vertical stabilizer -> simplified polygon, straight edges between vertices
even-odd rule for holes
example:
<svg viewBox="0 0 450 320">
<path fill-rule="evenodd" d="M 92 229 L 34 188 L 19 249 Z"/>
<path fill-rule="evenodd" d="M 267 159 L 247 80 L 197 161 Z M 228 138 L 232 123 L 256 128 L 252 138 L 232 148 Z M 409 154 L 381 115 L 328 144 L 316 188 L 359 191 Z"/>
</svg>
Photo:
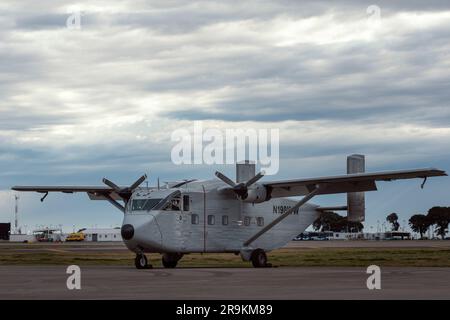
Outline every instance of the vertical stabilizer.
<svg viewBox="0 0 450 320">
<path fill-rule="evenodd" d="M 236 165 L 236 183 L 245 182 L 249 180 L 255 176 L 255 163 L 252 161 L 246 160 L 244 161 L 238 162 Z"/>
<path fill-rule="evenodd" d="M 347 194 L 348 217 L 348 221 L 361 222 L 365 220 L 365 192 L 354 192 Z M 347 174 L 361 173 L 365 173 L 365 156 L 363 155 L 354 154 L 347 157 Z"/>
</svg>

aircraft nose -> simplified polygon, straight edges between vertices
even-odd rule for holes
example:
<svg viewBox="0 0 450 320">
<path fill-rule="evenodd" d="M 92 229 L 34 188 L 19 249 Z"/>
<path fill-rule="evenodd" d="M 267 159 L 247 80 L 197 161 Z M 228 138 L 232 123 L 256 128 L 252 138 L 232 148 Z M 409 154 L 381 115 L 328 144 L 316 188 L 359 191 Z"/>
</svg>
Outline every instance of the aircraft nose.
<svg viewBox="0 0 450 320">
<path fill-rule="evenodd" d="M 121 235 L 123 239 L 128 240 L 132 239 L 134 235 L 134 227 L 130 224 L 126 224 L 121 227 Z"/>
</svg>

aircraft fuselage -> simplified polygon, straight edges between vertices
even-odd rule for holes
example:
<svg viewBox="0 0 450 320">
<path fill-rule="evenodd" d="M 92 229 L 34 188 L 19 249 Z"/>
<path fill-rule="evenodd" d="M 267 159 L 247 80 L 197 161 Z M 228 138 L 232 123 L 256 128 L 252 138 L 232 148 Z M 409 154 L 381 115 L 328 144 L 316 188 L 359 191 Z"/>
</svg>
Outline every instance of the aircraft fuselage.
<svg viewBox="0 0 450 320">
<path fill-rule="evenodd" d="M 222 192 L 223 183 L 219 181 L 200 181 L 189 183 L 180 188 L 160 190 L 141 188 L 134 193 L 127 206 L 122 226 L 132 226 L 133 234 L 130 239 L 123 239 L 129 249 L 137 253 L 147 252 L 170 253 L 220 252 L 239 252 L 244 249 L 244 242 L 254 235 L 265 226 L 294 205 L 296 201 L 283 198 L 278 198 L 260 203 L 247 203 L 239 200 L 233 192 Z M 251 244 L 252 249 L 258 248 L 268 251 L 282 247 L 307 228 L 320 214 L 316 205 L 308 204 L 295 211 L 280 223 Z M 150 207 L 159 202 L 159 207 Z"/>
</svg>

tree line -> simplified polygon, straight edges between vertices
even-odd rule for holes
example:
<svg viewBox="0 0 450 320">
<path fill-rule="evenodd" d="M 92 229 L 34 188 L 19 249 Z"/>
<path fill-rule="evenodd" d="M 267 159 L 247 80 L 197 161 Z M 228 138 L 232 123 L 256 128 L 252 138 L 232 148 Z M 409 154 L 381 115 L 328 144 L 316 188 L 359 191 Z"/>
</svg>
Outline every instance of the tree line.
<svg viewBox="0 0 450 320">
<path fill-rule="evenodd" d="M 413 231 L 419 233 L 422 240 L 424 234 L 428 231 L 431 226 L 435 226 L 435 230 L 436 234 L 444 239 L 450 223 L 450 207 L 434 207 L 429 209 L 427 214 L 414 214 L 409 220 L 409 225 Z M 347 217 L 342 216 L 334 212 L 325 212 L 313 222 L 313 228 L 317 231 L 348 232 L 361 232 L 364 227 L 362 223 L 358 222 L 352 222 L 347 220 Z M 398 215 L 395 213 L 391 213 L 386 217 L 386 221 L 390 223 L 392 227 L 392 231 L 398 231 L 400 227 L 398 220 Z"/>
<path fill-rule="evenodd" d="M 419 233 L 422 240 L 424 233 L 426 233 L 431 226 L 435 226 L 436 234 L 444 239 L 447 232 L 450 221 L 450 207 L 432 207 L 426 215 L 422 214 L 416 214 L 412 216 L 409 220 L 409 224 L 412 230 Z"/>
<path fill-rule="evenodd" d="M 363 224 L 359 222 L 352 222 L 347 220 L 347 217 L 342 216 L 334 212 L 329 211 L 325 211 L 315 220 L 313 224 L 313 228 L 317 231 L 322 231 L 322 232 L 326 231 L 339 232 L 361 232 L 363 229 Z"/>
</svg>

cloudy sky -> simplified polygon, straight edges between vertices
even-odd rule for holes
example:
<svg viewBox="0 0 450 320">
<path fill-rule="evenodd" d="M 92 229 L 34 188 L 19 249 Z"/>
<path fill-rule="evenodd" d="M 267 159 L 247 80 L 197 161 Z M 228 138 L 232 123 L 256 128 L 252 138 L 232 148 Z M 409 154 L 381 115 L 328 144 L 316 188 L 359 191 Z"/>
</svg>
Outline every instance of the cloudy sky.
<svg viewBox="0 0 450 320">
<path fill-rule="evenodd" d="M 120 184 L 129 184 L 144 172 L 149 173 L 151 185 L 158 176 L 163 180 L 212 177 L 217 168 L 234 177 L 233 166 L 176 166 L 170 161 L 171 133 L 178 128 L 192 128 L 194 120 L 201 120 L 205 128 L 276 128 L 280 130 L 280 169 L 277 179 L 345 173 L 345 156 L 354 152 L 367 154 L 367 169 L 371 171 L 434 166 L 450 171 L 450 4 L 446 1 L 337 1 L 331 5 L 321 1 L 106 1 L 21 1 L 4 0 L 0 6 L 0 221 L 9 221 L 13 218 L 14 194 L 8 190 L 18 184 L 100 184 L 104 175 Z M 21 224 L 27 226 L 64 224 L 65 228 L 121 225 L 121 213 L 104 202 L 89 202 L 86 195 L 50 195 L 44 204 L 39 203 L 39 194 L 20 194 Z M 420 180 L 379 184 L 380 192 L 368 194 L 367 226 L 374 226 L 392 211 L 398 212 L 401 220 L 436 205 L 449 205 L 450 178 L 430 180 L 425 190 L 419 190 Z M 344 204 L 344 196 L 318 198 L 314 201 L 326 205 Z"/>
</svg>

